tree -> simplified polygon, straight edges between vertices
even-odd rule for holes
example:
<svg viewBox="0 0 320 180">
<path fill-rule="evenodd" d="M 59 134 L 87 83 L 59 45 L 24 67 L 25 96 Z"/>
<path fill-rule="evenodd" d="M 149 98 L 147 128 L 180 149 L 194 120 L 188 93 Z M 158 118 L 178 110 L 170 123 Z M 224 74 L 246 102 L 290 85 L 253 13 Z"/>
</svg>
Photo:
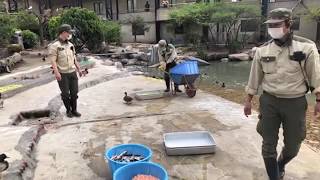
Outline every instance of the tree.
<svg viewBox="0 0 320 180">
<path fill-rule="evenodd" d="M 217 40 L 221 34 L 219 34 L 215 38 L 213 31 L 216 28 L 220 28 L 220 26 L 225 27 L 226 31 L 226 45 L 230 48 L 233 43 L 239 41 L 239 33 L 241 25 L 239 22 L 240 18 L 245 18 L 254 16 L 256 18 L 259 14 L 259 10 L 256 6 L 240 4 L 218 3 L 195 3 L 197 4 L 186 5 L 181 8 L 179 8 L 170 13 L 170 17 L 174 20 L 175 23 L 182 24 L 194 24 L 201 25 L 208 28 L 209 31 L 213 40 Z"/>
<path fill-rule="evenodd" d="M 144 19 L 140 16 L 132 16 L 126 20 L 128 24 L 131 24 L 132 28 L 132 34 L 134 37 L 134 41 L 136 44 L 137 40 L 137 35 L 144 35 L 144 32 L 148 32 L 150 28 L 144 21 Z"/>
<path fill-rule="evenodd" d="M 308 16 L 309 18 L 316 21 L 316 22 L 320 22 L 320 7 L 317 7 L 310 9 Z"/>
<path fill-rule="evenodd" d="M 16 25 L 15 18 L 12 18 L 10 15 L 6 14 L 0 14 L 0 46 L 2 46 L 8 44 L 12 35 L 14 34 L 14 29 L 15 31 Z"/>
</svg>

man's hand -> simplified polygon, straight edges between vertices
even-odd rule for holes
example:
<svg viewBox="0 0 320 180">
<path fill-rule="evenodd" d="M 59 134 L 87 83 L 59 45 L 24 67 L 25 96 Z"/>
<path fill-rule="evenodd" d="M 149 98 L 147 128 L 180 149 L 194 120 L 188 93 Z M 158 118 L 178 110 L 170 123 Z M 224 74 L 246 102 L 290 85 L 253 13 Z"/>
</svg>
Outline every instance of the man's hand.
<svg viewBox="0 0 320 180">
<path fill-rule="evenodd" d="M 81 70 L 76 71 L 78 72 L 80 78 L 81 77 L 83 76 L 83 72 L 82 74 Z"/>
<path fill-rule="evenodd" d="M 159 68 L 161 71 L 165 71 L 166 65 L 166 63 L 164 62 L 160 62 L 160 64 Z"/>
<path fill-rule="evenodd" d="M 320 102 L 316 102 L 316 104 L 314 110 L 314 115 L 317 116 L 320 112 Z"/>
<path fill-rule="evenodd" d="M 250 114 L 251 115 L 252 112 L 251 111 L 252 107 L 251 102 L 246 100 L 244 106 L 244 114 L 247 118 Z"/>
<path fill-rule="evenodd" d="M 61 79 L 61 74 L 59 72 L 55 72 L 55 79 L 56 77 L 57 81 L 61 81 L 62 77 Z"/>
<path fill-rule="evenodd" d="M 248 96 L 246 98 L 244 105 L 244 115 L 247 117 L 253 113 L 251 111 L 252 107 L 251 103 L 253 96 L 253 95 L 248 94 Z"/>
</svg>

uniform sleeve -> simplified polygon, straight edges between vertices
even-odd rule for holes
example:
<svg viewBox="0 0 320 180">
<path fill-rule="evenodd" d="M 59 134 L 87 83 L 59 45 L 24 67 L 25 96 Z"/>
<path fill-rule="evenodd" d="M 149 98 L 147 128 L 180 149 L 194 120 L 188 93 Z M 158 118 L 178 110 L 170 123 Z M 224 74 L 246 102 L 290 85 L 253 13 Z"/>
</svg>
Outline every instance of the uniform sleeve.
<svg viewBox="0 0 320 180">
<path fill-rule="evenodd" d="M 255 95 L 258 93 L 258 89 L 261 84 L 263 78 L 263 74 L 262 67 L 260 61 L 260 49 L 257 49 L 257 50 L 254 57 L 252 64 L 249 78 L 248 83 L 248 84 L 245 89 L 246 93 L 251 95 Z"/>
<path fill-rule="evenodd" d="M 50 62 L 56 62 L 57 58 L 57 47 L 56 46 L 52 44 L 52 45 L 49 46 L 48 51 L 48 58 Z"/>
<path fill-rule="evenodd" d="M 159 62 L 161 63 L 165 62 L 165 60 L 163 56 L 161 54 L 159 50 L 159 49 L 158 47 L 158 52 Z"/>
<path fill-rule="evenodd" d="M 170 62 L 176 61 L 175 60 L 177 56 L 177 53 L 175 48 L 172 44 L 171 49 L 172 47 L 172 52 L 170 56 L 167 61 Z"/>
<path fill-rule="evenodd" d="M 308 79 L 309 85 L 310 86 L 314 88 L 315 88 L 313 92 L 314 93 L 320 93 L 320 62 L 318 51 L 316 47 L 316 45 L 313 45 L 311 51 L 307 57 L 309 58 L 307 59 L 306 60 L 306 74 Z"/>
</svg>

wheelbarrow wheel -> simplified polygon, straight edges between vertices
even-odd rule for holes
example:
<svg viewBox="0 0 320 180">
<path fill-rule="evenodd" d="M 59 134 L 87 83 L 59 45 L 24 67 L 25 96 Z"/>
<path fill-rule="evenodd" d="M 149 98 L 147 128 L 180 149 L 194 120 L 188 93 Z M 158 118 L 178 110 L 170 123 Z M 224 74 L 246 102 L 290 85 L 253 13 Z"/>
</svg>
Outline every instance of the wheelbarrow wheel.
<svg viewBox="0 0 320 180">
<path fill-rule="evenodd" d="M 196 94 L 196 89 L 191 86 L 187 85 L 186 88 L 186 93 L 188 97 L 193 98 Z"/>
</svg>

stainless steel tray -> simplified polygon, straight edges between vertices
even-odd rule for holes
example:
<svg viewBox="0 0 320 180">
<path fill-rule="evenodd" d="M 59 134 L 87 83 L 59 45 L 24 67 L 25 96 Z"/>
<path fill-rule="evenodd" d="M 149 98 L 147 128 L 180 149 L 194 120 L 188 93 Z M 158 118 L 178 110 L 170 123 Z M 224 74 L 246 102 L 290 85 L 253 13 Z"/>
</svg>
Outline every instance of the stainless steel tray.
<svg viewBox="0 0 320 180">
<path fill-rule="evenodd" d="M 156 99 L 165 97 L 165 92 L 164 94 L 163 90 L 156 90 L 152 91 L 146 91 L 136 92 L 135 94 L 135 98 L 139 100 L 145 100 Z"/>
<path fill-rule="evenodd" d="M 206 131 L 195 131 L 191 132 L 180 132 L 168 133 L 164 134 L 164 143 L 166 151 L 168 155 L 179 155 L 198 154 L 202 154 L 215 153 L 216 145 L 216 143 L 213 137 L 210 132 Z"/>
</svg>

